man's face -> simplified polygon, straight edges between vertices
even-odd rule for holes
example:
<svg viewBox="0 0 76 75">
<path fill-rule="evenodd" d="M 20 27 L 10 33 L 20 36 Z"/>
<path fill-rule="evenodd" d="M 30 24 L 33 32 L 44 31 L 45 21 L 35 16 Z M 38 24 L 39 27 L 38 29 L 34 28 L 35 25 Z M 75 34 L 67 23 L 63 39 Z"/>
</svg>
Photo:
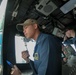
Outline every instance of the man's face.
<svg viewBox="0 0 76 75">
<path fill-rule="evenodd" d="M 35 33 L 35 26 L 33 25 L 30 25 L 23 27 L 23 32 L 26 38 L 33 38 Z"/>
<path fill-rule="evenodd" d="M 71 36 L 71 30 L 67 30 L 65 33 L 65 34 L 69 39 Z"/>
</svg>

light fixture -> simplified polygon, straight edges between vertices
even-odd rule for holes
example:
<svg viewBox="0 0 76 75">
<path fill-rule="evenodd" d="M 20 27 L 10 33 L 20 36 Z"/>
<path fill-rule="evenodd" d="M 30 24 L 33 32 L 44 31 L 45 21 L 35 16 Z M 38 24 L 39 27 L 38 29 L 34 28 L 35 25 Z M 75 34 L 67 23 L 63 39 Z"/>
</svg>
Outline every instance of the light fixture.
<svg viewBox="0 0 76 75">
<path fill-rule="evenodd" d="M 68 13 L 70 11 L 74 8 L 75 8 L 76 4 L 76 0 L 71 0 L 69 1 L 63 5 L 60 9 L 64 14 Z"/>
</svg>

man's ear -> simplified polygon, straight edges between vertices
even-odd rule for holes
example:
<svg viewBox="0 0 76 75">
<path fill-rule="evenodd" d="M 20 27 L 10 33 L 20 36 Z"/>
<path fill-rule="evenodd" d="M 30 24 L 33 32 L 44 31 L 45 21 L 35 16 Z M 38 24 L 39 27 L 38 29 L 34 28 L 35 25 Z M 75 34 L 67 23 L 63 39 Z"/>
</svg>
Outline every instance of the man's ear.
<svg viewBox="0 0 76 75">
<path fill-rule="evenodd" d="M 34 28 L 37 29 L 38 27 L 38 25 L 36 24 L 34 24 Z"/>
</svg>

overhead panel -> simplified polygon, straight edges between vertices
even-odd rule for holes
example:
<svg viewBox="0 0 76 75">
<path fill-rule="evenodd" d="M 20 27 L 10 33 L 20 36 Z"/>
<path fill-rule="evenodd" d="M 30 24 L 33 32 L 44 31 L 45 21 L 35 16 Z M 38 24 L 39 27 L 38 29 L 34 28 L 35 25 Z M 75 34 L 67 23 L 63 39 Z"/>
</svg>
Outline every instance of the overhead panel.
<svg viewBox="0 0 76 75">
<path fill-rule="evenodd" d="M 54 4 L 56 3 L 54 3 L 50 0 L 43 0 L 38 4 L 36 6 L 36 10 L 41 13 L 45 15 L 46 16 L 47 16 L 52 13 L 56 8 L 57 10 L 57 6 Z"/>
</svg>

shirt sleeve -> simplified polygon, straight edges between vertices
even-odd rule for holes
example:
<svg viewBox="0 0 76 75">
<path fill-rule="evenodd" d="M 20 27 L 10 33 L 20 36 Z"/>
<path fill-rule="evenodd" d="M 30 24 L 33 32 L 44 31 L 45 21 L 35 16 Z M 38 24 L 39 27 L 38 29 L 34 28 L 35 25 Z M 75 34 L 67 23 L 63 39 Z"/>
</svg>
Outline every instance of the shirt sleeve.
<svg viewBox="0 0 76 75">
<path fill-rule="evenodd" d="M 38 69 L 38 75 L 45 75 L 46 73 L 48 61 L 49 53 L 49 43 L 48 39 L 44 39 L 43 41 L 41 41 L 40 45 L 41 43 L 40 52 L 40 61 L 41 61 L 40 65 Z"/>
<path fill-rule="evenodd" d="M 40 43 L 41 44 L 40 50 L 41 52 L 40 52 L 40 60 L 41 62 L 39 68 L 38 68 L 38 75 L 62 75 L 60 73 L 57 72 L 60 72 L 61 66 L 60 65 L 61 65 L 61 54 L 60 51 L 58 49 L 59 49 L 58 47 L 60 47 L 57 45 L 58 43 L 52 38 L 49 39 L 49 38 L 46 38 Z M 50 40 L 51 39 L 51 40 Z M 57 44 L 56 43 L 57 43 Z M 57 46 L 58 46 L 58 47 Z M 57 51 L 58 50 L 58 51 Z"/>
</svg>

